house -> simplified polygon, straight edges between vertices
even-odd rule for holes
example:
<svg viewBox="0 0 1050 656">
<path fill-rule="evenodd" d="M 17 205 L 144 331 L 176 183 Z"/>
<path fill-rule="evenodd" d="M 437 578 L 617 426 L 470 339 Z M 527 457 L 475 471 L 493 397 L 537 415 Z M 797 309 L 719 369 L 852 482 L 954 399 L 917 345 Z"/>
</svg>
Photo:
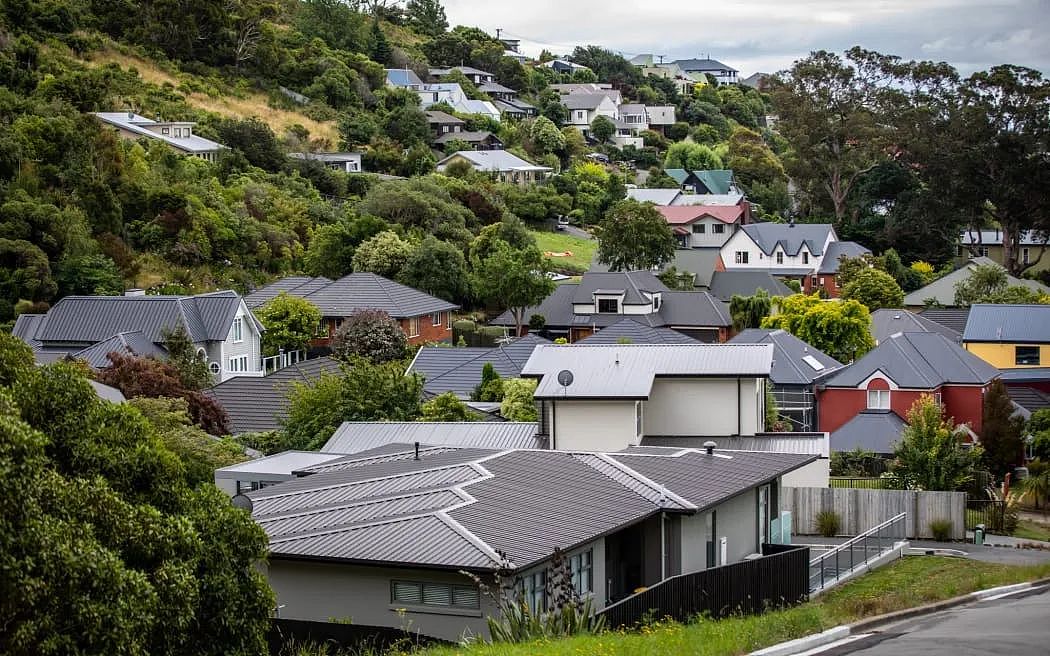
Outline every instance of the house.
<svg viewBox="0 0 1050 656">
<path fill-rule="evenodd" d="M 961 342 L 961 333 L 925 317 L 906 310 L 882 308 L 871 312 L 871 333 L 876 345 L 887 339 L 894 334 L 905 332 L 924 332 L 939 333 L 956 343 Z"/>
<path fill-rule="evenodd" d="M 981 434 L 983 397 L 992 381 L 999 377 L 998 370 L 940 333 L 900 333 L 891 336 L 858 360 L 826 380 L 818 389 L 819 430 L 832 434 L 864 410 L 891 410 L 903 418 L 922 394 L 929 394 L 944 404 L 946 416 L 953 417 L 957 423 L 966 423 L 975 434 Z"/>
<path fill-rule="evenodd" d="M 672 125 L 676 122 L 676 108 L 672 105 L 662 105 L 660 106 L 646 105 L 645 108 L 648 119 L 648 129 L 664 133 Z"/>
<path fill-rule="evenodd" d="M 517 120 L 540 115 L 538 108 L 518 98 L 509 98 L 507 99 L 497 99 L 493 101 L 493 105 L 505 116 Z"/>
<path fill-rule="evenodd" d="M 420 97 L 420 106 L 425 110 L 436 104 L 445 104 L 451 107 L 456 111 L 465 114 L 476 114 L 486 116 L 498 122 L 500 118 L 500 113 L 491 102 L 469 99 L 459 83 L 423 83 L 413 71 L 402 69 L 387 69 L 387 85 L 413 91 Z"/>
<path fill-rule="evenodd" d="M 453 71 L 457 71 L 461 73 L 475 85 L 480 87 L 483 84 L 495 82 L 495 75 L 491 73 L 469 66 L 456 66 L 448 68 L 429 68 L 429 74 L 435 78 L 442 78 L 447 76 Z"/>
<path fill-rule="evenodd" d="M 461 133 L 465 128 L 466 122 L 452 115 L 442 111 L 436 110 L 428 110 L 424 112 L 431 130 L 435 137 L 440 137 L 446 134 Z"/>
<path fill-rule="evenodd" d="M 416 345 L 431 342 L 447 341 L 451 339 L 452 312 L 459 306 L 387 279 L 373 273 L 361 272 L 350 274 L 334 281 L 328 279 L 293 276 L 279 280 L 248 295 L 245 300 L 250 308 L 259 307 L 282 292 L 311 301 L 321 312 L 323 318 L 319 336 L 313 343 L 318 346 L 327 346 L 337 330 L 345 319 L 360 310 L 379 310 L 385 312 L 399 323 L 410 344 Z"/>
<path fill-rule="evenodd" d="M 650 449 L 608 454 L 529 450 L 396 446 L 391 445 L 302 470 L 313 474 L 251 492 L 240 499 L 269 537 L 268 559 L 261 567 L 274 593 L 282 618 L 324 622 L 343 616 L 362 626 L 410 627 L 422 634 L 455 641 L 466 635 L 488 637 L 486 618 L 499 612 L 468 572 L 492 586 L 496 572 L 536 611 L 545 607 L 550 562 L 556 547 L 565 555 L 577 594 L 592 598 L 596 609 L 669 577 L 743 560 L 770 540 L 770 520 L 779 513 L 782 477 L 816 459 L 808 455 L 668 449 Z"/>
<path fill-rule="evenodd" d="M 658 206 L 669 206 L 675 204 L 675 202 L 682 194 L 679 189 L 661 189 L 636 188 L 632 189 L 627 189 L 627 198 L 641 202 L 648 202 Z"/>
<path fill-rule="evenodd" d="M 683 169 L 665 169 L 665 173 L 677 182 L 683 191 L 692 194 L 739 194 L 740 191 L 734 180 L 733 172 L 729 170 L 688 171 Z"/>
<path fill-rule="evenodd" d="M 463 142 L 470 145 L 476 150 L 503 150 L 503 143 L 497 136 L 490 132 L 486 131 L 461 131 L 442 134 L 435 138 L 433 143 L 438 146 L 444 146 L 452 142 Z"/>
<path fill-rule="evenodd" d="M 772 392 L 781 416 L 789 420 L 793 431 L 810 432 L 817 430 L 818 412 L 816 385 L 843 367 L 842 363 L 784 330 L 746 329 L 729 341 L 734 344 L 772 344 L 774 348 L 773 364 L 769 379 L 772 386 Z"/>
<path fill-rule="evenodd" d="M 671 227 L 680 248 L 720 248 L 724 246 L 745 221 L 748 215 L 748 204 L 720 206 L 697 205 L 693 206 L 657 206 L 657 210 L 667 221 Z"/>
<path fill-rule="evenodd" d="M 841 284 L 838 276 L 840 264 L 843 258 L 856 258 L 872 254 L 869 249 L 855 242 L 849 241 L 832 241 L 828 246 L 815 275 L 803 286 L 808 294 L 816 290 L 821 290 L 826 298 L 837 298 L 841 291 Z"/>
<path fill-rule="evenodd" d="M 459 347 L 455 348 L 424 346 L 418 350 L 405 374 L 418 374 L 424 377 L 424 395 L 435 396 L 450 392 L 463 400 L 468 400 L 482 378 L 482 372 L 486 364 L 491 364 L 498 375 L 504 378 L 519 378 L 522 369 L 536 346 L 549 342 L 541 337 L 531 334 L 491 347 Z"/>
<path fill-rule="evenodd" d="M 131 112 L 97 112 L 93 114 L 106 126 L 114 128 L 122 138 L 132 140 L 144 138 L 163 142 L 183 154 L 199 157 L 214 163 L 226 146 L 194 134 L 196 123 L 187 121 L 155 121 Z"/>
<path fill-rule="evenodd" d="M 597 94 L 607 96 L 617 107 L 623 103 L 623 98 L 621 92 L 608 83 L 568 83 L 564 84 L 552 84 L 548 87 L 563 96 L 568 95 L 588 95 Z"/>
<path fill-rule="evenodd" d="M 545 318 L 544 335 L 567 337 L 570 342 L 575 342 L 624 319 L 630 319 L 651 327 L 668 327 L 704 342 L 722 342 L 728 338 L 732 322 L 726 305 L 705 292 L 671 291 L 650 271 L 626 272 L 588 272 L 583 275 L 580 282 L 562 284 L 538 306 L 526 310 L 525 316 L 539 315 Z M 490 321 L 492 325 L 512 327 L 517 324 L 509 311 Z"/>
<path fill-rule="evenodd" d="M 386 85 L 392 87 L 405 88 L 415 91 L 420 91 L 425 87 L 424 83 L 414 71 L 406 68 L 407 69 L 385 69 L 386 79 Z"/>
<path fill-rule="evenodd" d="M 725 266 L 721 259 L 721 252 L 719 248 L 677 248 L 671 261 L 666 268 L 674 267 L 680 273 L 688 273 L 693 274 L 694 282 L 694 287 L 704 290 L 709 290 L 715 273 L 725 271 Z"/>
<path fill-rule="evenodd" d="M 964 308 L 931 308 L 922 310 L 919 314 L 920 316 L 944 327 L 959 335 L 961 341 L 961 336 L 965 329 L 970 310 L 969 306 Z"/>
<path fill-rule="evenodd" d="M 785 297 L 794 294 L 793 290 L 768 272 L 739 270 L 735 271 L 721 271 L 715 270 L 710 275 L 710 283 L 706 286 L 711 295 L 724 302 L 729 303 L 734 296 L 752 296 L 760 290 L 764 291 L 771 297 Z"/>
<path fill-rule="evenodd" d="M 570 75 L 581 70 L 592 70 L 588 67 L 565 59 L 555 59 L 539 64 L 539 66 L 552 69 L 556 72 Z"/>
<path fill-rule="evenodd" d="M 769 344 L 625 344 L 579 345 L 538 345 L 521 374 L 539 381 L 534 397 L 540 404 L 540 434 L 549 437 L 552 449 L 618 450 L 639 444 L 643 436 L 692 437 L 753 435 L 764 430 L 765 384 L 772 367 L 773 346 Z"/>
<path fill-rule="evenodd" d="M 1006 266 L 1003 238 L 1003 231 L 997 228 L 990 230 L 966 230 L 961 233 L 956 255 L 959 264 L 964 266 L 971 258 L 982 257 L 987 258 L 1001 266 Z M 1017 242 L 1014 246 L 1017 251 L 1016 260 L 1020 265 L 1031 265 L 1030 270 L 1034 272 L 1050 269 L 1050 257 L 1044 256 L 1044 252 L 1050 242 L 1050 234 L 1033 231 L 1022 231 Z"/>
<path fill-rule="evenodd" d="M 704 194 L 682 193 L 671 202 L 670 205 L 679 206 L 692 206 L 699 205 L 722 206 L 730 206 L 746 204 L 748 211 L 748 220 L 745 222 L 750 222 L 750 203 L 746 201 L 742 193 L 732 192 L 724 194 Z"/>
<path fill-rule="evenodd" d="M 1042 368 L 1050 365 L 1050 305 L 976 304 L 971 306 L 965 330 L 962 337 L 963 348 L 993 366 L 1002 369 Z"/>
<path fill-rule="evenodd" d="M 478 90 L 483 93 L 494 99 L 503 100 L 512 100 L 519 94 L 516 90 L 509 88 L 494 81 L 490 81 L 479 86 Z"/>
<path fill-rule="evenodd" d="M 981 256 L 970 259 L 965 265 L 919 289 L 910 293 L 905 296 L 904 305 L 910 309 L 915 308 L 920 309 L 932 303 L 940 306 L 949 307 L 955 306 L 955 287 L 969 278 L 973 270 L 980 266 L 994 266 L 1002 268 L 1000 264 L 986 257 Z M 1007 273 L 1007 285 L 1012 286 L 1023 286 L 1035 292 L 1043 294 L 1050 294 L 1050 288 L 1034 280 L 1017 278 Z"/>
<path fill-rule="evenodd" d="M 649 129 L 649 116 L 645 105 L 638 103 L 621 103 L 618 108 L 618 114 L 619 118 L 625 125 L 627 129 L 631 130 L 631 134 L 636 135 L 641 131 Z"/>
<path fill-rule="evenodd" d="M 734 84 L 739 81 L 738 76 L 739 71 L 719 61 L 708 58 L 700 59 L 688 59 L 676 60 L 674 63 L 686 73 L 708 75 L 714 78 L 718 85 L 730 84 Z"/>
<path fill-rule="evenodd" d="M 237 376 L 263 376 L 261 334 L 264 329 L 249 310 L 245 302 L 235 291 L 224 291 L 192 296 L 168 296 L 146 295 L 140 290 L 130 290 L 126 296 L 67 296 L 56 303 L 46 315 L 20 315 L 12 331 L 37 351 L 77 355 L 99 368 L 108 366 L 107 353 L 113 351 L 142 356 L 162 356 L 166 331 L 183 328 L 213 375 L 221 381 Z"/>
<path fill-rule="evenodd" d="M 232 435 L 247 433 L 278 430 L 287 417 L 290 404 L 288 396 L 295 383 L 310 385 L 317 382 L 323 374 L 338 374 L 340 362 L 328 357 L 323 357 L 298 362 L 261 377 L 237 377 L 226 380 L 202 392 L 220 404 L 226 410 Z"/>
<path fill-rule="evenodd" d="M 618 116 L 618 105 L 605 94 L 597 93 L 584 94 L 583 93 L 563 95 L 561 101 L 568 111 L 568 119 L 567 124 L 575 127 L 585 134 L 589 133 L 591 124 L 598 116 L 603 116 L 615 121 Z"/>
<path fill-rule="evenodd" d="M 858 450 L 873 452 L 877 456 L 888 459 L 893 457 L 896 443 L 900 440 L 903 430 L 909 425 L 893 410 L 864 409 L 830 435 L 831 452 L 848 452 Z"/>
<path fill-rule="evenodd" d="M 327 168 L 347 173 L 358 173 L 363 172 L 362 161 L 362 153 L 358 152 L 325 152 L 311 153 L 297 152 L 295 153 L 289 153 L 289 157 L 302 160 L 310 160 L 319 161 Z"/>
<path fill-rule="evenodd" d="M 698 82 L 707 83 L 706 77 L 698 74 L 689 74 L 675 63 L 654 62 L 653 54 L 643 54 L 632 58 L 630 62 L 641 69 L 643 77 L 653 76 L 672 81 L 681 95 L 690 95 Z"/>
<path fill-rule="evenodd" d="M 437 162 L 435 170 L 442 172 L 451 164 L 455 162 L 464 162 L 477 171 L 489 174 L 501 181 L 526 186 L 542 180 L 553 170 L 549 167 L 535 165 L 504 150 L 486 150 L 482 151 L 458 151 L 449 155 Z"/>
</svg>

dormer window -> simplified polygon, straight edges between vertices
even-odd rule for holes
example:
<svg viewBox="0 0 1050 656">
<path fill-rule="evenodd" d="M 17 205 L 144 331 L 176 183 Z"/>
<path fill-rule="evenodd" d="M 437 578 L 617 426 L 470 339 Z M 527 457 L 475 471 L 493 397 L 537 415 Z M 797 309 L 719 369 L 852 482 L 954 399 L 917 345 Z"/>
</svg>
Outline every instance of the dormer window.
<svg viewBox="0 0 1050 656">
<path fill-rule="evenodd" d="M 597 312 L 602 314 L 606 313 L 611 314 L 619 314 L 619 301 L 615 298 L 599 298 L 597 301 Z"/>
<path fill-rule="evenodd" d="M 161 130 L 161 134 L 164 135 L 169 135 L 170 133 L 170 128 L 166 127 L 162 127 Z"/>
<path fill-rule="evenodd" d="M 802 254 L 802 258 L 803 264 L 809 264 L 809 253 L 807 252 L 803 252 Z"/>
<path fill-rule="evenodd" d="M 661 294 L 652 294 L 653 311 L 659 311 L 662 303 L 662 298 Z"/>
</svg>

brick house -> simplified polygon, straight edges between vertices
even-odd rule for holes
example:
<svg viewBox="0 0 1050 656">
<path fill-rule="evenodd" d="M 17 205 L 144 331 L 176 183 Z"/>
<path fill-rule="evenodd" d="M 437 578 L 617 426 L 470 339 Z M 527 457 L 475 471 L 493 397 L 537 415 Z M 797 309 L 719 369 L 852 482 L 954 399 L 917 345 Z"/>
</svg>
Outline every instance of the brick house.
<svg viewBox="0 0 1050 656">
<path fill-rule="evenodd" d="M 327 278 L 289 277 L 277 281 L 252 293 L 245 299 L 249 308 L 257 308 L 282 292 L 309 300 L 321 310 L 323 318 L 314 346 L 327 346 L 344 319 L 360 310 L 369 309 L 384 311 L 398 321 L 410 344 L 415 345 L 433 342 L 450 341 L 452 337 L 452 314 L 459 306 L 375 274 L 362 272 L 350 274 L 334 281 Z"/>
<path fill-rule="evenodd" d="M 943 403 L 946 416 L 952 417 L 957 424 L 967 423 L 975 434 L 979 435 L 982 427 L 983 397 L 991 382 L 999 377 L 999 371 L 943 335 L 936 333 L 907 332 L 892 335 L 863 357 L 830 378 L 817 388 L 820 431 L 833 433 L 861 413 L 867 411 L 891 411 L 903 419 L 914 402 L 924 394 L 932 395 Z"/>
</svg>

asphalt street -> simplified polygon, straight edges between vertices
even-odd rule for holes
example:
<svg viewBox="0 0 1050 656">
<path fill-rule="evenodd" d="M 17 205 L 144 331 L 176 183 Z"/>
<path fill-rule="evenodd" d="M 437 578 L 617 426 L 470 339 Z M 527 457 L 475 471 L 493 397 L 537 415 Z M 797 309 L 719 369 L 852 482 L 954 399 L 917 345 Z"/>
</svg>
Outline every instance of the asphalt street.
<svg viewBox="0 0 1050 656">
<path fill-rule="evenodd" d="M 910 656 L 960 656 L 998 654 L 1006 656 L 1045 656 L 1050 653 L 1050 586 L 1043 587 L 998 599 L 991 599 L 891 625 L 820 648 L 803 653 L 807 656 Z"/>
</svg>

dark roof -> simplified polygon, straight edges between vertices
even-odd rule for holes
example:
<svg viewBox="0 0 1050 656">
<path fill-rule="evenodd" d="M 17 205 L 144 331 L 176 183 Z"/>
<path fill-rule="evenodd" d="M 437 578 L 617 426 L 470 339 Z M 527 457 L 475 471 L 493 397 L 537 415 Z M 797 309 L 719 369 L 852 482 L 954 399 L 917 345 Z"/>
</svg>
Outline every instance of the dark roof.
<svg viewBox="0 0 1050 656">
<path fill-rule="evenodd" d="M 945 384 L 985 385 L 1000 375 L 998 370 L 939 333 L 899 333 L 888 338 L 856 362 L 828 380 L 826 386 L 855 388 L 879 370 L 901 388 L 931 390 Z"/>
<path fill-rule="evenodd" d="M 944 325 L 931 320 L 921 315 L 902 309 L 891 309 L 883 308 L 871 312 L 871 334 L 878 344 L 896 333 L 906 332 L 935 332 L 943 335 L 954 342 L 961 342 L 961 334 Z"/>
<path fill-rule="evenodd" d="M 1009 385 L 1030 383 L 1037 382 L 1050 382 L 1050 367 L 1024 367 L 1026 368 L 1006 369 L 1000 370 L 1000 377 L 1003 382 Z"/>
<path fill-rule="evenodd" d="M 309 469 L 317 473 L 250 493 L 254 518 L 269 535 L 271 557 L 392 564 L 451 569 L 496 570 L 505 556 L 511 570 L 520 570 L 548 559 L 556 548 L 571 549 L 660 512 L 695 513 L 763 484 L 816 459 L 811 455 L 733 452 L 711 456 L 696 450 L 666 449 L 659 455 L 604 454 L 537 450 L 493 450 L 447 447 L 421 448 L 418 461 L 410 444 L 399 448 L 389 446 Z"/>
<path fill-rule="evenodd" d="M 517 91 L 500 84 L 497 82 L 485 82 L 478 86 L 478 90 L 487 94 L 495 93 L 512 94 L 517 93 Z"/>
<path fill-rule="evenodd" d="M 166 351 L 145 337 L 141 331 L 120 333 L 71 355 L 75 358 L 84 361 L 94 369 L 108 368 L 111 363 L 107 356 L 110 352 L 139 357 L 151 357 L 159 359 L 166 357 Z"/>
<path fill-rule="evenodd" d="M 705 170 L 665 169 L 665 173 L 681 185 L 692 177 L 710 194 L 717 195 L 724 195 L 729 194 L 733 186 L 733 171 L 727 169 Z"/>
<path fill-rule="evenodd" d="M 334 281 L 323 278 L 292 277 L 280 280 L 249 295 L 246 299 L 249 307 L 256 308 L 284 291 L 291 295 L 307 299 L 319 308 L 325 317 L 348 317 L 358 310 L 367 309 L 381 310 L 395 318 L 404 318 L 457 309 L 459 306 L 395 282 L 373 273 L 360 272 L 350 274 Z"/>
<path fill-rule="evenodd" d="M 737 70 L 717 60 L 705 58 L 703 59 L 687 59 L 677 60 L 672 62 L 680 67 L 683 71 L 690 72 L 701 71 L 699 72 L 719 71 L 726 70 L 726 71 L 739 72 Z"/>
<path fill-rule="evenodd" d="M 670 290 L 652 272 L 646 271 L 631 271 L 629 272 L 587 272 L 576 286 L 573 298 L 574 303 L 588 304 L 593 302 L 593 293 L 600 291 L 620 291 L 624 293 L 623 305 L 647 305 L 652 301 L 645 293 L 666 292 Z"/>
<path fill-rule="evenodd" d="M 721 256 L 721 248 L 714 247 L 712 248 L 700 248 L 676 249 L 673 260 L 668 266 L 673 265 L 679 272 L 686 271 L 694 275 L 694 286 L 709 288 Z"/>
<path fill-rule="evenodd" d="M 933 308 L 924 310 L 918 314 L 922 317 L 928 319 L 945 327 L 961 336 L 965 328 L 969 316 L 970 308 Z"/>
<path fill-rule="evenodd" d="M 238 434 L 279 429 L 282 420 L 287 419 L 289 403 L 287 395 L 293 382 L 310 384 L 317 381 L 323 373 L 338 371 L 339 362 L 331 358 L 319 358 L 302 362 L 279 370 L 264 377 L 246 377 L 242 376 L 231 378 L 202 393 L 218 401 L 227 412 L 232 433 Z"/>
<path fill-rule="evenodd" d="M 764 290 L 771 296 L 780 297 L 793 295 L 793 291 L 781 281 L 767 271 L 731 270 L 733 271 L 714 271 L 712 275 L 709 290 L 712 295 L 722 301 L 729 302 L 734 295 L 747 296 L 753 295 L 760 289 Z"/>
<path fill-rule="evenodd" d="M 443 144 L 453 140 L 460 140 L 467 143 L 479 143 L 489 139 L 500 140 L 493 133 L 486 131 L 462 131 L 460 132 L 452 132 L 444 133 L 434 139 L 434 143 L 438 143 Z"/>
<path fill-rule="evenodd" d="M 653 328 L 628 319 L 624 319 L 600 330 L 587 337 L 576 342 L 578 344 L 615 344 L 620 343 L 643 344 L 685 344 L 698 343 L 695 339 L 669 328 Z"/>
<path fill-rule="evenodd" d="M 971 306 L 966 328 L 963 334 L 963 342 L 1022 343 L 1039 344 L 1050 343 L 1050 305 L 1032 304 L 977 304 Z"/>
<path fill-rule="evenodd" d="M 869 249 L 855 242 L 849 241 L 833 241 L 828 247 L 818 271 L 819 274 L 833 275 L 838 273 L 841 258 L 855 258 L 872 252 Z"/>
<path fill-rule="evenodd" d="M 34 348 L 41 345 L 37 337 L 41 329 L 46 323 L 46 314 L 20 314 L 16 319 L 12 331 L 12 335 L 21 339 Z"/>
<path fill-rule="evenodd" d="M 831 452 L 845 452 L 860 449 L 880 454 L 893 454 L 894 444 L 901 438 L 901 433 L 908 424 L 900 417 L 890 410 L 863 410 L 853 418 L 830 435 Z"/>
<path fill-rule="evenodd" d="M 702 291 L 672 291 L 663 293 L 659 314 L 664 320 L 667 326 L 684 328 L 697 327 L 727 327 L 732 325 L 732 321 L 727 304 L 719 300 L 709 293 Z"/>
<path fill-rule="evenodd" d="M 1039 410 L 1050 408 L 1050 395 L 1031 387 L 1015 385 L 1007 385 L 1006 389 L 1009 396 L 1012 401 L 1023 408 L 1029 413 L 1033 413 Z"/>
<path fill-rule="evenodd" d="M 224 341 L 228 335 L 241 298 L 235 291 L 223 291 L 193 296 L 69 296 L 62 299 L 51 308 L 43 325 L 37 330 L 36 339 L 42 342 L 93 344 L 125 332 L 140 332 L 151 342 L 162 343 L 164 330 L 183 326 L 193 342 Z"/>
<path fill-rule="evenodd" d="M 599 106 L 609 97 L 606 93 L 572 93 L 561 96 L 559 100 L 567 109 L 571 110 L 584 109 L 591 110 L 595 109 Z"/>
<path fill-rule="evenodd" d="M 834 238 L 833 227 L 829 224 L 757 223 L 742 226 L 741 230 L 747 234 L 765 254 L 772 255 L 778 244 L 788 256 L 796 256 L 805 244 L 809 252 L 816 256 L 821 256 L 824 251 L 824 246 L 830 234 Z"/>
<path fill-rule="evenodd" d="M 843 367 L 843 364 L 788 332 L 780 329 L 746 329 L 731 339 L 728 343 L 770 343 L 774 345 L 773 366 L 770 376 L 771 382 L 775 385 L 809 385 Z"/>
<path fill-rule="evenodd" d="M 430 395 L 438 395 L 451 391 L 461 398 L 468 398 L 473 390 L 480 382 L 483 369 L 486 363 L 491 363 L 496 372 L 503 378 L 518 377 L 534 348 L 539 344 L 550 343 L 545 339 L 532 334 L 495 347 L 455 348 L 427 346 L 420 348 L 407 371 L 425 376 L 424 392 Z"/>
<path fill-rule="evenodd" d="M 445 112 L 437 110 L 428 110 L 424 112 L 427 118 L 428 123 L 435 124 L 465 125 L 465 121 Z"/>
<path fill-rule="evenodd" d="M 547 447 L 546 441 L 537 436 L 538 424 L 534 422 L 417 422 L 344 422 L 320 450 L 328 453 L 353 454 L 392 444 L 413 444 L 417 442 L 423 445 L 436 446 L 473 447 L 491 449 L 543 449 Z M 338 465 L 339 461 L 331 461 L 328 465 Z"/>
</svg>

